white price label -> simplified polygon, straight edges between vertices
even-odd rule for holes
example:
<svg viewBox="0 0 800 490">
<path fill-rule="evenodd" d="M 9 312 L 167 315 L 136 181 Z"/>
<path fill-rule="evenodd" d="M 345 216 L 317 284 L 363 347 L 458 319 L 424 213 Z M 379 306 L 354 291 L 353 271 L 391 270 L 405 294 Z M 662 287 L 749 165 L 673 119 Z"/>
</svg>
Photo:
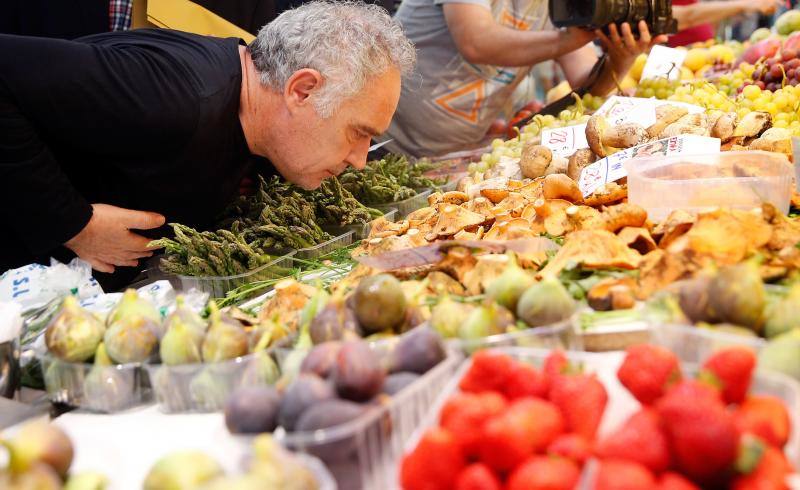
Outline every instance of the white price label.
<svg viewBox="0 0 800 490">
<path fill-rule="evenodd" d="M 657 78 L 666 78 L 670 80 L 680 80 L 681 68 L 687 55 L 687 51 L 656 45 L 651 50 L 646 62 L 641 76 L 641 80 Z"/>
<path fill-rule="evenodd" d="M 564 127 L 544 129 L 541 134 L 541 140 L 542 144 L 551 150 L 555 155 L 566 158 L 571 157 L 578 149 L 588 148 L 588 143 L 586 139 L 586 124 L 579 124 Z"/>
</svg>

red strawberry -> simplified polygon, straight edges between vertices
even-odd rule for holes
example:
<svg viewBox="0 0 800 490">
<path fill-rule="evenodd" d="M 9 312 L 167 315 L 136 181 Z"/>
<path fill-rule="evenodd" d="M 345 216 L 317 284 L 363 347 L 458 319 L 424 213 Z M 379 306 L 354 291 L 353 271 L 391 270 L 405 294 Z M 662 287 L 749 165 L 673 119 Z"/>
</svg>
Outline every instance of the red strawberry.
<svg viewBox="0 0 800 490">
<path fill-rule="evenodd" d="M 561 409 L 567 423 L 567 430 L 578 434 L 589 440 L 593 440 L 601 421 L 608 398 L 607 392 L 602 384 L 595 376 L 586 374 L 577 374 L 558 376 L 551 385 L 549 393 L 550 400 Z"/>
<path fill-rule="evenodd" d="M 654 475 L 644 466 L 634 462 L 622 460 L 609 459 L 604 460 L 599 463 L 595 479 L 594 490 L 653 490 L 657 487 Z"/>
<path fill-rule="evenodd" d="M 721 388 L 724 401 L 728 403 L 741 403 L 745 398 L 749 389 L 753 373 L 757 360 L 755 354 L 752 349 L 742 346 L 731 346 L 719 350 L 710 356 L 705 362 L 699 375 L 699 379 Z"/>
<path fill-rule="evenodd" d="M 442 427 L 450 431 L 461 446 L 467 457 L 478 455 L 479 444 L 483 433 L 483 427 L 486 421 L 505 410 L 507 403 L 503 396 L 495 392 L 488 391 L 481 393 L 459 393 L 453 396 L 445 403 L 440 415 L 440 423 Z"/>
<path fill-rule="evenodd" d="M 778 490 L 789 489 L 786 480 L 787 476 L 791 474 L 793 470 L 782 451 L 768 445 L 757 467 L 750 474 L 741 476 L 734 480 L 730 488 L 733 490 Z"/>
<path fill-rule="evenodd" d="M 597 455 L 604 459 L 620 459 L 632 461 L 642 464 L 655 473 L 659 473 L 666 470 L 670 464 L 670 455 L 668 441 L 661 429 L 659 416 L 653 409 L 643 408 L 642 410 L 634 414 L 617 430 L 600 441 L 597 447 Z"/>
<path fill-rule="evenodd" d="M 489 467 L 481 463 L 475 463 L 466 467 L 461 473 L 456 481 L 455 490 L 501 490 L 502 484 L 495 474 L 491 470 Z"/>
<path fill-rule="evenodd" d="M 648 344 L 640 344 L 627 349 L 626 356 L 617 373 L 618 379 L 630 392 L 637 400 L 644 404 L 650 404 L 654 402 L 664 394 L 670 385 L 680 380 L 681 376 L 679 361 L 676 355 L 665 348 Z"/>
<path fill-rule="evenodd" d="M 560 436 L 553 441 L 547 448 L 546 453 L 549 455 L 563 457 L 574 461 L 582 466 L 592 455 L 592 446 L 583 436 L 572 433 L 568 433 Z"/>
<path fill-rule="evenodd" d="M 517 362 L 508 355 L 489 350 L 483 350 L 474 354 L 472 358 L 472 363 L 469 369 L 460 382 L 459 386 L 462 391 L 471 392 L 493 391 L 502 392 L 506 386 L 509 377 Z"/>
<path fill-rule="evenodd" d="M 708 402 L 720 404 L 723 402 L 720 390 L 707 384 L 691 379 L 683 379 L 668 389 L 666 396 L 680 396 L 689 399 L 694 399 L 698 402 Z"/>
<path fill-rule="evenodd" d="M 730 468 L 737 456 L 739 437 L 732 416 L 723 404 L 710 398 L 695 398 L 680 392 L 669 393 L 658 402 L 656 406 L 663 423 L 662 425 L 672 450 L 673 461 L 682 473 L 698 483 L 713 482 Z"/>
<path fill-rule="evenodd" d="M 577 464 L 570 460 L 561 458 L 553 458 L 542 456 L 532 456 L 511 473 L 507 482 L 506 490 L 571 490 L 575 488 L 580 478 L 580 470 Z"/>
<path fill-rule="evenodd" d="M 787 443 L 791 427 L 791 421 L 786 407 L 783 401 L 776 397 L 768 396 L 749 396 L 738 408 L 734 413 L 734 421 L 740 432 L 754 434 L 775 447 L 781 448 Z"/>
<path fill-rule="evenodd" d="M 553 349 L 545 359 L 542 370 L 546 378 L 551 379 L 567 372 L 569 368 L 569 362 L 564 351 L 560 349 Z"/>
<path fill-rule="evenodd" d="M 554 439 L 564 431 L 564 420 L 557 407 L 548 401 L 534 398 L 522 398 L 512 403 L 505 412 L 489 420 L 484 427 L 484 436 L 479 445 L 480 459 L 497 471 L 511 470 L 529 456 L 537 452 L 543 451 Z"/>
<path fill-rule="evenodd" d="M 402 488 L 406 490 L 451 490 L 455 484 L 456 479 L 465 465 L 465 459 L 454 437 L 446 429 L 434 428 L 428 430 L 423 436 L 415 449 L 404 457 L 401 464 L 400 476 Z"/>
<path fill-rule="evenodd" d="M 544 374 L 533 366 L 519 361 L 514 367 L 504 389 L 504 394 L 510 399 L 514 399 L 522 397 L 531 397 L 546 398 L 548 390 L 548 384 Z"/>
<path fill-rule="evenodd" d="M 670 472 L 665 472 L 660 477 L 657 488 L 659 490 L 701 490 L 695 484 L 678 473 Z"/>
</svg>

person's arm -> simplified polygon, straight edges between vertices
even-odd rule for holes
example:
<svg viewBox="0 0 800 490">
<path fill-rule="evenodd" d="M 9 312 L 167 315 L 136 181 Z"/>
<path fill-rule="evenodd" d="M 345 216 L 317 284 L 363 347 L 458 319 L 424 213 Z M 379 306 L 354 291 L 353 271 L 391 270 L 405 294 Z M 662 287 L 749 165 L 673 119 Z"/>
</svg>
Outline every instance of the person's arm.
<svg viewBox="0 0 800 490">
<path fill-rule="evenodd" d="M 467 62 L 478 64 L 487 64 L 501 66 L 530 66 L 546 60 L 553 59 L 582 47 L 594 39 L 594 34 L 580 29 L 570 29 L 562 31 L 524 31 L 511 28 L 496 23 L 490 11 L 485 6 L 466 3 L 444 3 L 443 10 L 448 28 L 458 50 Z"/>
<path fill-rule="evenodd" d="M 739 14 L 758 12 L 767 15 L 773 14 L 782 3 L 782 0 L 731 0 L 727 1 L 711 1 L 682 6 L 673 6 L 673 16 L 678 22 L 678 29 L 683 30 L 703 24 L 716 23 Z"/>
</svg>

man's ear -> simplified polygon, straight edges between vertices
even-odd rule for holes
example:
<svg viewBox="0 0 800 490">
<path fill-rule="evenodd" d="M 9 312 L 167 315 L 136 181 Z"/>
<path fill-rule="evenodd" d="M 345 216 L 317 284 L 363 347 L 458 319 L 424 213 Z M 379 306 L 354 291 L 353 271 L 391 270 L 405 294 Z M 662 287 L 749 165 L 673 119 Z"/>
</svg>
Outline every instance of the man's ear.
<svg viewBox="0 0 800 490">
<path fill-rule="evenodd" d="M 310 97 L 312 93 L 320 88 L 323 82 L 322 74 L 316 70 L 308 68 L 304 68 L 294 72 L 285 84 L 284 95 L 287 105 L 290 111 L 308 106 Z"/>
</svg>

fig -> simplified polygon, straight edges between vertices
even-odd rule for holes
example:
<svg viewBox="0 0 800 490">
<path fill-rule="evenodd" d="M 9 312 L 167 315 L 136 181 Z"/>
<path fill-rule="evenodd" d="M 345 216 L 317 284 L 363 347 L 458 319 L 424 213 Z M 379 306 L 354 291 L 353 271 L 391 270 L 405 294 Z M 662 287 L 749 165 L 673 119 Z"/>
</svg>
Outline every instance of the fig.
<svg viewBox="0 0 800 490">
<path fill-rule="evenodd" d="M 351 341 L 343 344 L 337 355 L 332 377 L 337 393 L 343 398 L 355 401 L 364 401 L 370 399 L 380 391 L 386 374 L 375 352 L 364 341 Z"/>
<path fill-rule="evenodd" d="M 336 358 L 341 347 L 341 342 L 325 342 L 325 343 L 317 345 L 310 350 L 300 366 L 300 372 L 308 373 L 312 373 L 322 378 L 327 378 L 330 374 L 335 364 Z"/>
<path fill-rule="evenodd" d="M 702 274 L 690 279 L 680 281 L 673 285 L 677 290 L 677 298 L 682 311 L 692 323 L 703 322 L 710 322 L 715 320 L 710 313 L 708 292 L 713 275 L 707 274 Z"/>
<path fill-rule="evenodd" d="M 248 351 L 248 340 L 246 332 L 239 322 L 228 317 L 224 317 L 212 300 L 209 304 L 210 312 L 210 324 L 201 348 L 203 361 L 209 363 L 215 363 L 245 355 Z"/>
<path fill-rule="evenodd" d="M 452 338 L 458 336 L 459 327 L 465 322 L 473 308 L 471 305 L 454 301 L 449 295 L 445 295 L 433 309 L 429 324 L 435 330 L 444 338 Z"/>
<path fill-rule="evenodd" d="M 50 466 L 40 463 L 36 463 L 23 473 L 14 475 L 5 475 L 0 471 L 0 488 L 7 490 L 62 490 L 62 481 L 59 475 Z M 8 480 L 4 480 L 4 476 L 7 476 Z"/>
<path fill-rule="evenodd" d="M 764 326 L 764 335 L 768 338 L 772 338 L 789 331 L 796 327 L 800 327 L 800 284 L 795 284 L 789 291 L 787 295 L 771 307 L 767 309 L 766 320 Z"/>
<path fill-rule="evenodd" d="M 369 407 L 352 401 L 337 399 L 331 399 L 312 406 L 300 417 L 296 425 L 296 430 L 301 432 L 318 430 L 333 427 L 353 420 L 367 411 Z"/>
<path fill-rule="evenodd" d="M 83 392 L 90 408 L 104 412 L 114 411 L 124 408 L 131 400 L 133 392 L 133 371 L 128 370 L 122 371 L 113 366 L 113 362 L 107 354 L 104 343 L 100 342 L 95 354 L 94 364 L 84 381 Z"/>
<path fill-rule="evenodd" d="M 710 283 L 708 292 L 709 310 L 716 320 L 750 328 L 756 332 L 760 331 L 763 324 L 763 317 L 766 301 L 766 293 L 756 264 L 752 262 L 747 262 L 721 268 Z"/>
<path fill-rule="evenodd" d="M 321 309 L 313 319 L 310 324 L 309 329 L 309 333 L 314 344 L 320 344 L 326 342 L 358 337 L 358 322 L 354 312 L 348 308 L 343 303 L 331 302 Z"/>
<path fill-rule="evenodd" d="M 322 288 L 318 287 L 315 292 L 299 312 L 299 325 L 302 327 L 308 327 L 317 314 L 326 306 L 330 299 L 330 295 Z"/>
<path fill-rule="evenodd" d="M 476 307 L 458 329 L 458 338 L 465 340 L 472 340 L 503 333 L 514 324 L 514 318 L 510 311 L 498 304 L 493 303 Z"/>
<path fill-rule="evenodd" d="M 90 472 L 86 472 L 75 475 L 70 475 L 64 487 L 64 490 L 104 490 L 110 487 L 109 479 L 104 475 L 100 473 Z"/>
<path fill-rule="evenodd" d="M 164 325 L 166 333 L 176 323 L 182 324 L 202 336 L 205 332 L 208 325 L 206 321 L 196 312 L 185 303 L 185 297 L 182 295 L 177 295 L 175 302 L 175 309 L 167 319 Z"/>
<path fill-rule="evenodd" d="M 45 334 L 45 340 L 48 350 L 57 357 L 69 362 L 83 362 L 92 357 L 98 345 L 102 341 L 105 329 L 101 321 L 97 319 L 94 315 L 80 307 L 77 300 L 74 296 L 67 296 L 64 300 L 59 311 L 47 326 Z"/>
<path fill-rule="evenodd" d="M 388 274 L 379 274 L 374 276 L 363 278 L 354 292 L 354 310 L 360 326 L 366 334 L 370 334 L 394 329 L 400 326 L 405 319 L 406 307 L 406 299 L 399 281 L 394 277 Z"/>
<path fill-rule="evenodd" d="M 111 324 L 104 334 L 104 342 L 109 356 L 114 362 L 122 364 L 146 361 L 155 352 L 158 342 L 158 325 L 143 316 L 132 315 L 124 317 Z"/>
<path fill-rule="evenodd" d="M 435 366 L 446 357 L 445 347 L 440 336 L 430 328 L 424 327 L 418 327 L 403 336 L 393 351 L 391 372 L 407 371 L 419 374 L 423 374 Z"/>
<path fill-rule="evenodd" d="M 800 329 L 795 329 L 777 336 L 769 341 L 758 353 L 758 368 L 776 371 L 780 372 L 792 377 L 796 380 L 800 380 L 800 341 Z"/>
<path fill-rule="evenodd" d="M 277 391 L 270 386 L 240 388 L 232 392 L 225 404 L 224 413 L 226 426 L 231 433 L 260 433 L 273 431 L 277 425 L 277 417 L 280 404 L 280 397 Z"/>
<path fill-rule="evenodd" d="M 516 310 L 519 299 L 526 290 L 535 283 L 534 277 L 519 267 L 513 254 L 509 254 L 509 259 L 502 274 L 491 282 L 486 289 L 485 294 L 489 298 L 512 311 Z"/>
<path fill-rule="evenodd" d="M 227 375 L 219 369 L 214 369 L 225 366 L 217 365 L 210 365 L 201 370 L 189 383 L 189 391 L 192 402 L 199 410 L 208 410 L 212 411 L 217 410 L 222 407 L 237 379 L 233 376 Z"/>
<path fill-rule="evenodd" d="M 12 474 L 21 474 L 28 471 L 36 464 L 43 464 L 49 466 L 62 478 L 66 477 L 73 458 L 74 452 L 72 444 L 67 435 L 58 427 L 41 420 L 25 423 L 15 435 L 9 440 L 3 441 L 3 445 L 8 449 L 9 457 L 8 467 Z"/>
<path fill-rule="evenodd" d="M 166 365 L 174 365 L 200 363 L 202 360 L 201 350 L 203 342 L 205 326 L 201 328 L 197 325 L 193 325 L 182 318 L 177 316 L 172 316 L 168 322 L 168 328 L 161 340 L 159 351 L 162 363 Z"/>
<path fill-rule="evenodd" d="M 528 288 L 520 299 L 517 308 L 517 317 L 531 327 L 536 327 L 550 325 L 567 319 L 576 311 L 576 303 L 558 279 L 548 277 Z"/>
<path fill-rule="evenodd" d="M 276 362 L 268 352 L 262 350 L 251 355 L 247 362 L 247 366 L 241 376 L 240 386 L 250 386 L 271 385 L 278 381 L 280 377 L 280 370 Z"/>
<path fill-rule="evenodd" d="M 285 392 L 281 401 L 278 416 L 278 423 L 287 431 L 293 431 L 297 421 L 304 411 L 310 407 L 316 405 L 325 400 L 331 399 L 335 397 L 335 393 L 329 383 L 316 375 L 308 373 L 302 373 L 291 383 Z"/>
<path fill-rule="evenodd" d="M 275 318 L 261 320 L 249 333 L 248 343 L 250 352 L 257 352 L 275 344 L 286 338 L 292 333 L 287 323 L 281 323 Z"/>
<path fill-rule="evenodd" d="M 217 461 L 202 452 L 187 450 L 172 453 L 159 459 L 152 467 L 146 476 L 143 486 L 143 490 L 188 490 L 193 489 L 222 475 L 223 471 Z"/>
<path fill-rule="evenodd" d="M 109 327 L 115 323 L 127 317 L 143 317 L 156 325 L 156 332 L 160 338 L 163 333 L 161 319 L 161 315 L 149 301 L 139 296 L 137 291 L 133 289 L 129 289 L 124 292 L 122 297 L 119 302 L 109 313 L 106 319 L 106 323 Z"/>
<path fill-rule="evenodd" d="M 382 392 L 390 396 L 398 393 L 415 381 L 421 377 L 419 374 L 411 372 L 397 372 L 387 376 L 383 387 Z"/>
</svg>

